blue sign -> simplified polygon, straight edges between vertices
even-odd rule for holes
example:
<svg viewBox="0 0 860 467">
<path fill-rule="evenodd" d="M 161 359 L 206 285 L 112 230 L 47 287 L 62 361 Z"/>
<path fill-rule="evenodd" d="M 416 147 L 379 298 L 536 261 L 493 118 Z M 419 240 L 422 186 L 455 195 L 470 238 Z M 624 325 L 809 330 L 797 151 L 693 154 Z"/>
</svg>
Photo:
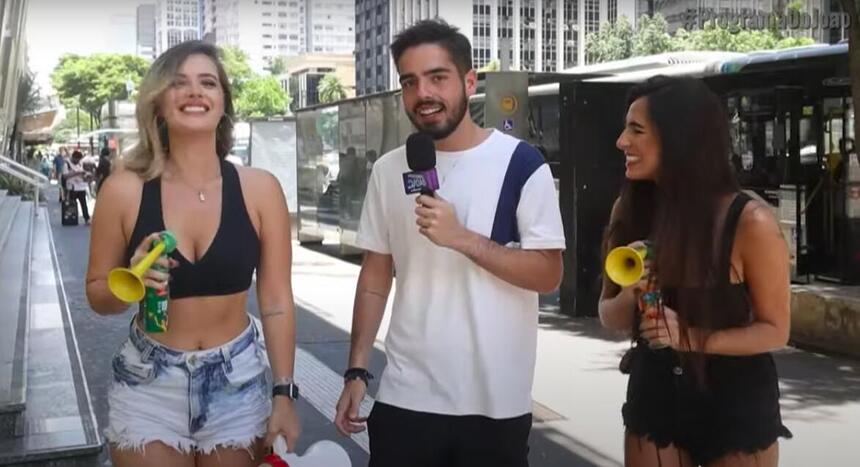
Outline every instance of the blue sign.
<svg viewBox="0 0 860 467">
<path fill-rule="evenodd" d="M 506 131 L 512 131 L 514 127 L 514 123 L 512 118 L 508 118 L 503 121 L 503 130 Z"/>
</svg>

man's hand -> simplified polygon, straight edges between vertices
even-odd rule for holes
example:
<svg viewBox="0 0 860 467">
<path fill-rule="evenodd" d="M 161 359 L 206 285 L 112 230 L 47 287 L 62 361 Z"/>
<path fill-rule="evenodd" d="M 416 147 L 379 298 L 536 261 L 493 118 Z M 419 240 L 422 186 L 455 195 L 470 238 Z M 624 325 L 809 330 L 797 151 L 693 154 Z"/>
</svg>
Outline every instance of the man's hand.
<svg viewBox="0 0 860 467">
<path fill-rule="evenodd" d="M 436 197 L 421 195 L 416 198 L 417 205 L 415 212 L 417 216 L 416 223 L 419 227 L 419 232 L 424 235 L 436 245 L 460 251 L 469 238 L 470 232 L 462 226 L 456 216 L 454 206 L 442 198 L 437 193 Z"/>
<path fill-rule="evenodd" d="M 367 387 L 363 381 L 359 379 L 353 379 L 346 383 L 336 407 L 336 413 L 335 424 L 338 431 L 345 436 L 349 436 L 364 431 L 366 428 L 365 423 L 368 417 L 359 417 L 359 413 L 360 405 L 365 395 Z"/>
</svg>

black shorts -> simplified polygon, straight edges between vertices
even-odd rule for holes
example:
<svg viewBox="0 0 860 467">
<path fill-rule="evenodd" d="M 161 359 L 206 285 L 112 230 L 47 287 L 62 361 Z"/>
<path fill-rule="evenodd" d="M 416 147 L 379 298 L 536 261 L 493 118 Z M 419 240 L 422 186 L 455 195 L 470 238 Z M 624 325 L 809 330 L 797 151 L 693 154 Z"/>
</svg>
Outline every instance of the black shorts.
<svg viewBox="0 0 860 467">
<path fill-rule="evenodd" d="M 681 364 L 678 354 L 670 349 L 653 350 L 640 343 L 632 352 L 626 402 L 622 410 L 624 423 L 629 433 L 647 438 L 661 448 L 672 444 L 688 452 L 696 464 L 704 464 L 733 452 L 753 453 L 767 448 L 780 437 L 790 438 L 792 434 L 781 422 L 778 382 L 774 361 L 770 354 L 735 357 L 727 356 L 708 356 L 706 366 L 706 385 L 698 384 L 694 375 Z"/>
<path fill-rule="evenodd" d="M 368 430 L 370 442 L 370 467 L 528 467 L 528 438 L 532 422 L 531 414 L 509 419 L 493 419 L 482 416 L 452 416 L 410 411 L 376 401 L 368 419 Z"/>
</svg>

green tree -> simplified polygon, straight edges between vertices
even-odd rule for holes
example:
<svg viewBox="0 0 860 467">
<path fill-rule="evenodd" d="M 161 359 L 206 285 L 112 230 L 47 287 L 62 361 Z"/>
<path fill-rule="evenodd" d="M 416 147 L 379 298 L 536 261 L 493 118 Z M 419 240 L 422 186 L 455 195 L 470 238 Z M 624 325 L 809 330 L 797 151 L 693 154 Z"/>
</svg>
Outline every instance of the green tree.
<svg viewBox="0 0 860 467">
<path fill-rule="evenodd" d="M 255 76 L 245 82 L 241 91 L 234 99 L 234 105 L 237 116 L 241 119 L 275 116 L 284 114 L 289 103 L 289 97 L 275 78 L 271 76 Z"/>
<path fill-rule="evenodd" d="M 287 60 L 285 56 L 276 56 L 269 65 L 268 69 L 270 73 L 274 76 L 283 75 L 287 70 Z"/>
<path fill-rule="evenodd" d="M 34 73 L 27 69 L 19 82 L 18 89 L 16 113 L 21 114 L 25 114 L 34 112 L 39 110 L 40 89 L 38 85 L 35 81 Z"/>
<path fill-rule="evenodd" d="M 126 54 L 110 54 L 100 53 L 87 56 L 68 54 L 63 55 L 51 75 L 51 82 L 62 102 L 68 108 L 79 107 L 91 115 L 100 124 L 100 110 L 107 101 L 129 98 L 126 83 L 130 80 L 137 88 L 149 65 L 147 61 L 138 56 Z"/>
<path fill-rule="evenodd" d="M 721 27 L 713 22 L 708 22 L 700 29 L 692 31 L 678 30 L 673 38 L 675 50 L 705 50 L 739 52 L 748 52 L 758 50 L 778 49 L 812 44 L 815 40 L 805 37 L 782 37 L 777 33 L 770 29 L 757 30 L 739 29 L 735 31 Z"/>
<path fill-rule="evenodd" d="M 500 63 L 498 59 L 493 59 L 489 62 L 483 67 L 476 71 L 483 72 L 491 72 L 500 71 Z"/>
<path fill-rule="evenodd" d="M 658 54 L 674 50 L 674 44 L 671 37 L 668 33 L 668 24 L 661 14 L 657 14 L 651 17 L 644 15 L 640 17 L 634 36 L 633 34 L 632 54 L 635 56 Z"/>
<path fill-rule="evenodd" d="M 255 76 L 248 63 L 248 56 L 244 51 L 235 46 L 228 46 L 220 47 L 221 59 L 232 88 L 234 96 L 240 94 L 245 83 Z"/>
<path fill-rule="evenodd" d="M 54 141 L 58 143 L 65 143 L 73 140 L 77 138 L 78 124 L 78 113 L 71 108 L 66 114 L 65 119 L 55 126 L 52 133 Z M 89 116 L 84 112 L 80 117 L 80 131 L 82 135 L 93 130 Z"/>
<path fill-rule="evenodd" d="M 328 73 L 320 81 L 318 89 L 318 98 L 321 103 L 329 103 L 338 101 L 346 98 L 346 92 L 343 85 L 338 77 L 333 73 Z"/>
<path fill-rule="evenodd" d="M 633 52 L 633 31 L 629 22 L 626 17 L 622 15 L 613 23 L 603 23 L 598 32 L 588 36 L 586 44 L 586 54 L 588 58 L 587 63 L 597 63 L 607 61 L 618 60 L 631 57 Z"/>
</svg>

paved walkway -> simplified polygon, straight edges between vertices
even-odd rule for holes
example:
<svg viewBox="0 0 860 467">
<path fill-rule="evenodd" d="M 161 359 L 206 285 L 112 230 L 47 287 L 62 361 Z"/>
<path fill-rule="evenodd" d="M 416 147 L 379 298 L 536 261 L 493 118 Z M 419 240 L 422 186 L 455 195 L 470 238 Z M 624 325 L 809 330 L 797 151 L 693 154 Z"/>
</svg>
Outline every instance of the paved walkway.
<svg viewBox="0 0 860 467">
<path fill-rule="evenodd" d="M 621 409 L 627 379 L 617 371 L 618 358 L 630 344 L 622 337 L 603 330 L 595 319 L 572 319 L 557 314 L 557 298 L 543 297 L 538 342 L 538 356 L 533 394 L 535 421 L 530 440 L 532 467 L 579 466 L 618 466 L 623 463 Z M 298 409 L 303 423 L 303 436 L 298 447 L 300 452 L 317 439 L 334 439 L 349 451 L 355 467 L 366 465 L 368 444 L 366 434 L 347 439 L 337 435 L 331 422 L 342 382 L 340 376 L 347 364 L 354 292 L 359 270 L 358 265 L 294 244 L 293 284 L 297 307 L 297 377 L 304 395 Z M 788 349 L 777 354 L 784 419 L 796 438 L 782 442 L 782 466 L 854 466 L 860 457 L 860 443 L 856 442 L 860 427 L 860 362 Z M 52 202 L 51 219 L 71 315 L 80 345 L 83 364 L 93 397 L 98 424 L 102 429 L 106 420 L 106 383 L 109 379 L 109 359 L 126 334 L 129 314 L 108 317 L 95 315 L 85 303 L 83 284 L 89 241 L 89 227 L 60 227 L 58 206 Z M 385 363 L 382 341 L 387 331 L 391 299 L 371 359 L 370 370 L 379 375 Z M 256 310 L 256 300 L 252 290 L 247 307 Z M 368 413 L 373 398 L 367 398 L 362 414 Z M 374 380 L 368 394 L 375 395 L 378 383 Z"/>
</svg>

